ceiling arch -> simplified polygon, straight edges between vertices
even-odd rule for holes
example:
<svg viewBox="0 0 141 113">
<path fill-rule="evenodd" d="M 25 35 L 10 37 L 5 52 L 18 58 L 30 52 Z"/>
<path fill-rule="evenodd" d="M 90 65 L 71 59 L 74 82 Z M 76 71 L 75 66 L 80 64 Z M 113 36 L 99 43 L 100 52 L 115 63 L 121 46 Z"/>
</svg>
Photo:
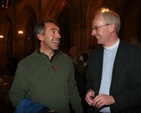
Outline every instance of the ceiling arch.
<svg viewBox="0 0 141 113">
<path fill-rule="evenodd" d="M 34 10 L 30 7 L 31 6 L 25 5 L 21 11 L 19 17 L 19 22 L 22 27 L 22 25 L 25 26 L 28 24 L 31 19 L 31 17 L 34 22 L 32 23 L 36 23 L 37 22 L 37 18 L 35 13 Z"/>
<path fill-rule="evenodd" d="M 103 4 L 103 0 L 96 0 L 98 1 L 94 0 L 96 1 L 92 0 L 86 0 L 84 3 L 84 8 L 82 12 L 84 12 L 82 16 L 83 22 L 83 23 L 89 25 L 87 26 L 91 26 L 91 23 L 94 16 L 95 11 L 101 8 L 102 4 Z"/>
<path fill-rule="evenodd" d="M 77 20 L 75 4 L 71 1 L 65 1 L 61 0 L 63 1 L 59 0 L 54 0 L 50 2 L 50 1 L 47 2 L 42 14 L 41 18 L 46 19 L 44 18 L 48 18 L 52 19 L 52 18 L 57 20 L 57 19 L 63 10 L 68 9 L 69 8 L 71 12 L 74 17 L 74 20 Z"/>
<path fill-rule="evenodd" d="M 122 38 L 123 36 L 123 39 L 129 41 L 131 37 L 135 36 L 136 35 L 137 37 L 139 30 L 139 29 L 141 26 L 139 27 L 141 20 L 139 20 L 139 13 L 141 10 L 141 1 L 139 0 L 130 1 L 126 0 L 123 7 L 122 12 L 120 16 L 121 16 L 121 20 L 122 24 L 121 28 L 121 32 L 120 34 Z"/>
<path fill-rule="evenodd" d="M 10 41 L 11 40 L 13 36 L 11 36 L 9 37 L 9 33 L 11 33 L 10 36 L 12 33 L 13 32 L 12 29 L 13 31 L 13 26 L 12 21 L 9 16 L 5 15 L 4 18 L 3 17 L 1 24 L 2 22 L 1 27 L 3 29 L 4 37 L 5 37 L 4 40 L 6 41 Z M 11 32 L 11 31 L 12 31 L 12 32 Z"/>
</svg>

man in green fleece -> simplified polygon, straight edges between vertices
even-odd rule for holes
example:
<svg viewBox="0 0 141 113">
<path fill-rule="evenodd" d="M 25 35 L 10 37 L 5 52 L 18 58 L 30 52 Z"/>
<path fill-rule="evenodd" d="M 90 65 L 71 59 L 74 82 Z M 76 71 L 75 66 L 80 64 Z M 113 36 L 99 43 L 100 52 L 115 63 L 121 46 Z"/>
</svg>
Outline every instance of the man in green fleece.
<svg viewBox="0 0 141 113">
<path fill-rule="evenodd" d="M 66 55 L 62 53 L 59 49 L 59 44 L 61 36 L 60 35 L 59 30 L 60 30 L 56 22 L 52 20 L 43 20 L 39 22 L 35 28 L 34 32 L 36 39 L 37 37 L 38 44 L 39 46 L 37 50 L 29 56 L 22 60 L 20 62 L 18 65 L 13 83 L 9 93 L 10 99 L 13 104 L 14 107 L 17 107 L 20 103 L 23 98 L 29 98 L 34 102 L 47 106 L 52 110 L 54 110 L 54 112 L 65 113 L 70 113 L 69 104 L 70 103 L 76 113 L 83 113 L 81 102 L 76 84 L 74 77 L 74 69 L 73 64 L 69 56 Z"/>
</svg>

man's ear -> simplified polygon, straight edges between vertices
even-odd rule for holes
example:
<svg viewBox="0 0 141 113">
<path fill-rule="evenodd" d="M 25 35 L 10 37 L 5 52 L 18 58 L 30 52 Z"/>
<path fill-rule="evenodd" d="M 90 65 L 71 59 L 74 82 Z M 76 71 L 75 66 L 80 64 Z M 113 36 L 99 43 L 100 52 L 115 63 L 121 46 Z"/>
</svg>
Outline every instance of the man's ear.
<svg viewBox="0 0 141 113">
<path fill-rule="evenodd" d="M 41 34 L 37 34 L 37 38 L 41 41 L 43 40 L 43 36 Z"/>
<path fill-rule="evenodd" d="M 110 27 L 110 31 L 113 32 L 115 31 L 116 33 L 116 26 L 113 24 L 111 24 Z"/>
</svg>

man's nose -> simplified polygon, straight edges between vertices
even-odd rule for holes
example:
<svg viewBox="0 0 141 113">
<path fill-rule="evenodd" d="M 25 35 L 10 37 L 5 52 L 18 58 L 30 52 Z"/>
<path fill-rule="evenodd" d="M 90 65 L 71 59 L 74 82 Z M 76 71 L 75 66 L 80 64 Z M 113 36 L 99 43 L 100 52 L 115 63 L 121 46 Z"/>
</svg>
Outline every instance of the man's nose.
<svg viewBox="0 0 141 113">
<path fill-rule="evenodd" d="M 96 32 L 96 30 L 94 29 L 91 31 L 91 35 L 94 36 L 95 36 Z"/>
<path fill-rule="evenodd" d="M 61 38 L 61 36 L 59 32 L 57 35 L 58 38 Z"/>
</svg>

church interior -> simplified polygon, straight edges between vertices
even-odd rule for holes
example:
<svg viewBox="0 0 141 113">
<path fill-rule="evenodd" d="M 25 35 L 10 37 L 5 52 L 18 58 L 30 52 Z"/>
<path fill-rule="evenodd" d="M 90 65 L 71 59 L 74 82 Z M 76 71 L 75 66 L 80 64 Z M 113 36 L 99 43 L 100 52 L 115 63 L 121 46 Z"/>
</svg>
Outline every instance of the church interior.
<svg viewBox="0 0 141 113">
<path fill-rule="evenodd" d="M 96 11 L 102 8 L 108 9 L 116 11 L 119 15 L 121 19 L 121 26 L 119 34 L 119 38 L 128 42 L 129 42 L 132 37 L 136 36 L 141 37 L 141 0 L 0 0 L 0 82 L 1 86 L 0 93 L 0 113 L 13 113 L 13 108 L 9 102 L 8 93 L 13 77 L 8 79 L 4 81 L 4 78 L 7 78 L 8 75 L 7 64 L 8 59 L 12 56 L 16 57 L 19 61 L 34 52 L 37 46 L 36 40 L 33 34 L 33 30 L 38 21 L 45 19 L 53 19 L 58 22 L 61 32 L 60 31 L 61 37 L 60 49 L 67 54 L 68 54 L 70 47 L 75 46 L 79 49 L 79 55 L 86 52 L 88 45 L 93 44 L 97 47 L 99 46 L 97 43 L 95 38 L 91 36 L 91 25 L 94 15 Z"/>
</svg>

